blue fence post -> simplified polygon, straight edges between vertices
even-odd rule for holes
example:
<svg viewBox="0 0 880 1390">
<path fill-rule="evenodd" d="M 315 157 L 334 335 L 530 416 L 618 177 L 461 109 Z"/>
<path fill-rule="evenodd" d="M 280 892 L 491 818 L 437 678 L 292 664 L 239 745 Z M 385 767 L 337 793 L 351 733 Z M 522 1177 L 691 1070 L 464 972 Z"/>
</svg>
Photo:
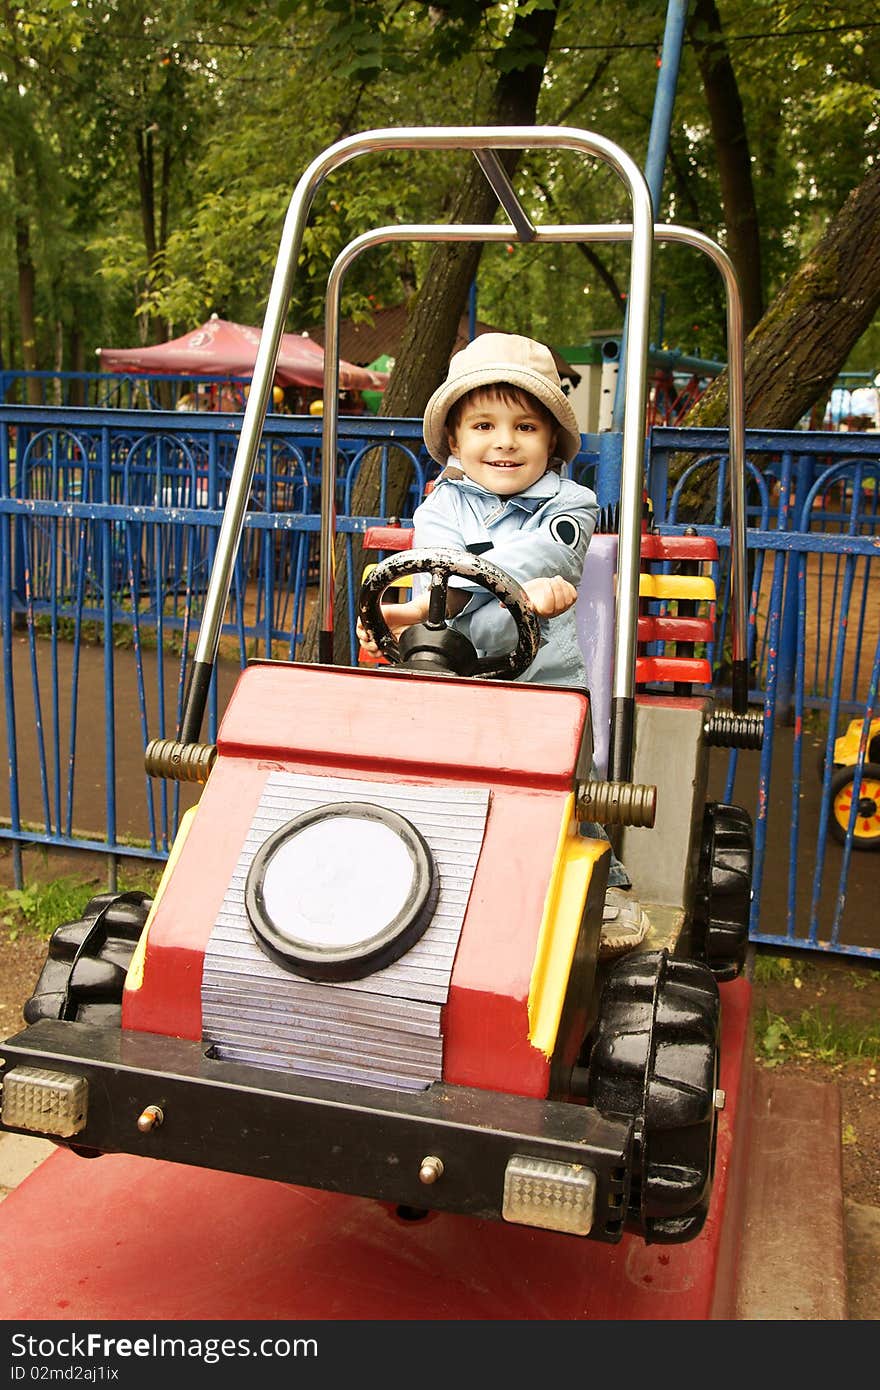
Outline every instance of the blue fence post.
<svg viewBox="0 0 880 1390">
<path fill-rule="evenodd" d="M 8 767 L 10 783 L 10 827 L 13 834 L 20 829 L 19 775 L 13 661 L 12 622 L 6 618 L 14 612 L 14 599 L 11 581 L 11 562 L 13 517 L 4 514 L 0 519 L 0 649 L 2 656 Z M 0 496 L 11 498 L 11 469 L 9 453 L 9 427 L 4 421 L 0 427 Z M 24 881 L 21 840 L 14 838 L 12 844 L 14 887 L 19 890 L 24 887 Z"/>
<path fill-rule="evenodd" d="M 668 517 L 669 471 L 670 453 L 666 448 L 654 447 L 650 437 L 646 442 L 646 470 L 647 490 L 652 510 L 653 523 L 658 527 L 666 524 Z"/>
<path fill-rule="evenodd" d="M 798 557 L 793 551 L 788 554 L 784 600 L 779 635 L 778 668 L 776 699 L 776 718 L 779 723 L 791 724 L 794 718 L 793 698 L 798 638 Z M 806 454 L 801 454 L 795 460 L 793 474 L 794 494 L 788 514 L 790 529 L 800 529 L 799 523 L 814 477 L 814 460 Z"/>
<path fill-rule="evenodd" d="M 113 543 L 114 522 L 108 519 L 99 523 L 103 541 L 101 578 L 103 593 L 104 691 L 104 737 L 106 780 L 105 795 L 108 844 L 114 848 L 117 840 L 116 789 L 115 700 L 114 642 L 113 635 Z M 103 425 L 100 436 L 101 502 L 108 506 L 113 500 L 111 434 L 109 426 Z M 117 892 L 117 860 L 115 849 L 108 857 L 108 887 L 111 892 Z"/>
<path fill-rule="evenodd" d="M 623 435 L 619 431 L 608 431 L 598 435 L 598 461 L 596 473 L 596 491 L 600 507 L 615 504 L 619 501 Z"/>
<path fill-rule="evenodd" d="M 25 544 L 22 521 L 13 520 L 10 539 L 11 553 L 11 618 L 14 629 L 23 630 L 26 626 L 26 579 Z M 22 461 L 26 448 L 23 425 L 6 426 L 10 469 L 8 479 L 9 495 L 23 496 L 22 473 Z M 15 456 L 13 481 L 11 459 L 13 438 Z"/>
</svg>

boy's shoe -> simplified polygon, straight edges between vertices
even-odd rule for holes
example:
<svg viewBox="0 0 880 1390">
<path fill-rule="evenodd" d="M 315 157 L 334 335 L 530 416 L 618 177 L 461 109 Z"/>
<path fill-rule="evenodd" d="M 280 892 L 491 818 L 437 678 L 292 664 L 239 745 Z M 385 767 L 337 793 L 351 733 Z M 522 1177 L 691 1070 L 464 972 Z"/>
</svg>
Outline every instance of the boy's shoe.
<svg viewBox="0 0 880 1390">
<path fill-rule="evenodd" d="M 622 954 L 640 944 L 648 933 L 650 922 L 639 901 L 630 891 L 619 887 L 609 887 L 606 891 L 599 947 L 599 959 L 605 959 Z"/>
</svg>

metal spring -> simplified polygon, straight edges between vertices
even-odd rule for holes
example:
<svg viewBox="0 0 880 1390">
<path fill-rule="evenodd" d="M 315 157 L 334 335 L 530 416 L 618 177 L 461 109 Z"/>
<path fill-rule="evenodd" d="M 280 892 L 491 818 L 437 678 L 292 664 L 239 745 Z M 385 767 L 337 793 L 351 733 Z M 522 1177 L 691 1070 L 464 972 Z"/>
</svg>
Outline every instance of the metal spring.
<svg viewBox="0 0 880 1390">
<path fill-rule="evenodd" d="M 148 775 L 172 780 L 203 783 L 207 781 L 217 755 L 216 744 L 184 743 L 167 739 L 154 739 L 148 743 L 145 753 L 145 768 Z"/>
<path fill-rule="evenodd" d="M 706 742 L 710 746 L 760 750 L 763 744 L 764 730 L 764 715 L 751 711 L 741 714 L 735 713 L 731 710 L 719 710 L 713 712 L 704 729 Z"/>
<path fill-rule="evenodd" d="M 656 785 L 596 780 L 579 783 L 577 798 L 577 812 L 580 819 L 593 821 L 605 826 L 612 825 L 625 825 L 650 828 L 655 824 L 657 791 Z"/>
</svg>

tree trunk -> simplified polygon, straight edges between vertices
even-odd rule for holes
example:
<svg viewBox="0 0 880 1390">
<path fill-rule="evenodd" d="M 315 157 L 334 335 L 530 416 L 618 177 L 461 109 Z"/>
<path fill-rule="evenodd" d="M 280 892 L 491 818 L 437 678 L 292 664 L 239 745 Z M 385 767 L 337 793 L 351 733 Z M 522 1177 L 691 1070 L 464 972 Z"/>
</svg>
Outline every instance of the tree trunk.
<svg viewBox="0 0 880 1390">
<path fill-rule="evenodd" d="M 22 362 L 23 369 L 30 373 L 38 369 L 35 308 L 36 276 L 32 253 L 30 214 L 32 203 L 26 162 L 21 144 L 12 142 L 12 167 L 14 198 L 13 233 L 14 237 Z M 7 3 L 2 6 L 5 29 L 4 44 L 8 46 L 12 80 L 22 93 L 28 85 L 24 62 L 18 48 L 16 20 L 18 9 Z M 26 402 L 30 405 L 42 404 L 41 382 L 29 376 L 26 387 Z M 10 349 L 10 366 L 14 359 Z"/>
<path fill-rule="evenodd" d="M 752 176 L 750 152 L 742 103 L 735 74 L 723 36 L 720 17 L 714 0 L 698 0 L 688 23 L 688 34 L 697 59 L 707 103 L 717 159 L 729 254 L 736 268 L 740 282 L 746 333 L 758 323 L 763 311 L 760 232 Z"/>
<path fill-rule="evenodd" d="M 56 319 L 54 339 L 54 355 L 53 368 L 58 373 L 53 382 L 53 403 L 58 407 L 62 406 L 64 402 L 63 382 L 60 375 L 64 365 L 64 333 L 63 324 L 60 319 Z"/>
<path fill-rule="evenodd" d="M 828 395 L 844 362 L 880 307 L 880 165 L 875 165 L 833 218 L 811 254 L 799 266 L 747 340 L 745 356 L 745 415 L 748 428 L 793 429 L 814 404 Z M 687 415 L 685 425 L 703 427 L 724 426 L 727 421 L 728 384 L 725 370 Z M 672 476 L 679 477 L 688 460 L 681 456 L 673 461 Z M 696 494 L 687 500 L 695 507 L 701 500 Z"/>
<path fill-rule="evenodd" d="M 80 329 L 75 325 L 69 330 L 68 339 L 68 349 L 70 370 L 77 373 L 85 373 L 85 344 L 83 335 Z M 72 407 L 81 407 L 87 403 L 86 382 L 81 379 L 71 379 L 69 402 Z"/>
<path fill-rule="evenodd" d="M 433 252 L 423 286 L 413 298 L 408 323 L 395 360 L 395 367 L 380 411 L 385 416 L 413 416 L 421 414 L 428 399 L 445 374 L 461 316 L 482 254 L 482 244 L 440 243 Z M 501 72 L 495 87 L 491 112 L 484 123 L 491 125 L 529 125 L 534 123 L 542 78 L 557 15 L 557 4 L 516 18 L 508 43 L 513 53 L 527 43 L 537 56 L 528 67 Z M 455 199 L 449 222 L 492 222 L 498 207 L 497 200 L 478 164 L 473 160 Z M 501 152 L 500 160 L 512 176 L 521 152 L 510 150 Z"/>
<path fill-rule="evenodd" d="M 141 220 L 145 252 L 146 268 L 144 296 L 148 297 L 160 272 L 160 254 L 163 248 L 157 235 L 156 176 L 155 164 L 156 158 L 154 137 L 158 128 L 153 124 L 144 129 L 139 129 L 135 135 Z M 148 313 L 143 318 L 148 341 L 157 344 L 163 341 L 161 320 Z"/>
<path fill-rule="evenodd" d="M 138 130 L 135 135 L 141 220 L 148 270 L 152 265 L 156 256 L 155 196 L 153 156 L 153 128 Z"/>
<path fill-rule="evenodd" d="M 15 217 L 15 237 L 22 358 L 23 369 L 27 372 L 34 372 L 38 366 L 36 344 L 35 297 L 35 270 L 31 252 L 30 227 L 25 213 L 17 213 Z M 42 393 L 39 381 L 33 377 L 28 377 L 26 396 L 28 405 L 38 405 L 42 403 Z"/>
<path fill-rule="evenodd" d="M 439 243 L 434 251 L 422 286 L 412 298 L 407 327 L 395 357 L 395 365 L 382 401 L 381 414 L 385 417 L 412 417 L 421 415 L 428 399 L 445 375 L 459 323 L 483 251 L 480 243 Z M 558 0 L 548 7 L 516 16 L 507 45 L 512 55 L 527 47 L 533 55 L 524 67 L 500 68 L 486 125 L 532 125 L 535 119 L 543 74 L 557 16 Z M 474 159 L 461 185 L 448 220 L 452 223 L 490 223 L 497 212 L 498 200 Z M 378 514 L 381 457 L 377 449 L 364 458 L 353 493 L 352 510 L 357 516 Z M 347 559 L 343 542 L 337 542 L 334 593 L 335 639 L 337 658 L 346 651 L 350 640 L 347 601 Z M 390 469 L 386 495 L 388 515 L 401 515 L 412 473 L 403 455 L 397 455 L 395 468 Z M 316 659 L 321 614 L 315 612 L 301 644 L 304 661 Z M 510 149 L 499 156 L 509 175 L 513 175 L 520 153 Z M 360 573 L 362 548 L 358 537 L 353 537 L 352 560 L 356 576 Z"/>
</svg>

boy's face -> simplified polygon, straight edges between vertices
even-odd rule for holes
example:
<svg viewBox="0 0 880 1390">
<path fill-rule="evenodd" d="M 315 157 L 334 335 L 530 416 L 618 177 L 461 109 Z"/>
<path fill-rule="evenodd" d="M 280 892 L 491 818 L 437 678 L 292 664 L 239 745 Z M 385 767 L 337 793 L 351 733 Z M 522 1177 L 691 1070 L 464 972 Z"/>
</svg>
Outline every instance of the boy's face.
<svg viewBox="0 0 880 1390">
<path fill-rule="evenodd" d="M 503 400 L 475 392 L 465 405 L 455 430 L 448 435 L 450 450 L 457 456 L 462 470 L 469 479 L 500 496 L 513 495 L 524 491 L 545 473 L 556 443 L 556 430 L 542 413 L 530 406 L 526 400 Z"/>
</svg>

